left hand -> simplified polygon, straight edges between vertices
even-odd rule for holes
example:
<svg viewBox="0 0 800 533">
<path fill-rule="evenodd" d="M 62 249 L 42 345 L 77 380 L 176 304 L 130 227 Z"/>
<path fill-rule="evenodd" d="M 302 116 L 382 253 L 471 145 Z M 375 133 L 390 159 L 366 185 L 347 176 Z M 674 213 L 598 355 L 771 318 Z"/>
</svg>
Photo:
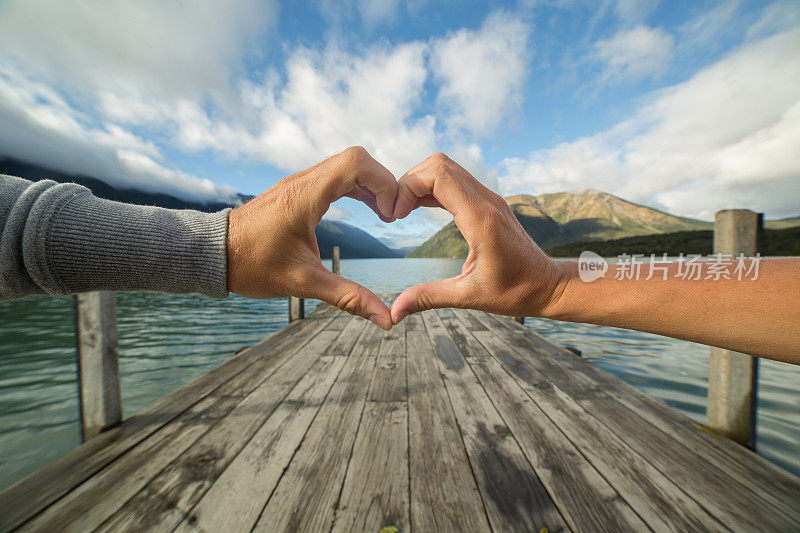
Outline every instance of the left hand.
<svg viewBox="0 0 800 533">
<path fill-rule="evenodd" d="M 229 218 L 228 245 L 228 290 L 240 295 L 255 298 L 270 298 L 288 296 L 320 299 L 350 313 L 361 316 L 388 330 L 392 326 L 389 309 L 375 294 L 357 283 L 332 273 L 322 265 L 314 229 L 333 201 L 345 196 L 360 200 L 370 206 L 384 222 L 394 221 L 393 211 L 398 187 L 395 177 L 361 147 L 352 147 L 306 170 L 287 177 L 253 200 L 231 211 Z"/>
</svg>

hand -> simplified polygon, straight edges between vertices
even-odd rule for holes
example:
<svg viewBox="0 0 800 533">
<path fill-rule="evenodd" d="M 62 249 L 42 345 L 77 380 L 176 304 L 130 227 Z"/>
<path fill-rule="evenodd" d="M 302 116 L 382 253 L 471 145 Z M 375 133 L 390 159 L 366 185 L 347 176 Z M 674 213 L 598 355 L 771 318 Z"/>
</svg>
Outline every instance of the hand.
<svg viewBox="0 0 800 533">
<path fill-rule="evenodd" d="M 287 177 L 253 200 L 230 212 L 227 250 L 229 291 L 252 298 L 268 298 L 292 296 L 322 300 L 350 313 L 361 316 L 388 330 L 392 326 L 389 309 L 375 294 L 358 284 L 330 272 L 322 264 L 314 230 L 331 203 L 344 196 L 348 196 L 362 201 L 371 207 L 384 222 L 394 221 L 393 212 L 398 184 L 392 174 L 360 147 L 351 147 L 307 170 Z"/>
<path fill-rule="evenodd" d="M 391 309 L 393 323 L 397 324 L 408 314 L 429 309 L 447 307 L 470 308 L 512 316 L 535 316 L 544 314 L 562 289 L 563 276 L 559 263 L 553 261 L 537 246 L 522 228 L 505 200 L 485 187 L 465 170 L 443 154 L 436 154 L 410 170 L 400 179 L 394 216 L 400 220 L 419 206 L 442 207 L 454 215 L 454 221 L 469 245 L 470 250 L 459 276 L 414 286 L 401 293 L 393 303 Z"/>
</svg>

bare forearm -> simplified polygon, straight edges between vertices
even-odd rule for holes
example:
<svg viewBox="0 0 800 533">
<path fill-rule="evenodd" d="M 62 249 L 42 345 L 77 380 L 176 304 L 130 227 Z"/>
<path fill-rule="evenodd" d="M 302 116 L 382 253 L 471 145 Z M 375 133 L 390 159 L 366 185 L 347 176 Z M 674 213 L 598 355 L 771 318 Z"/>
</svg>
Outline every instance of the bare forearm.
<svg viewBox="0 0 800 533">
<path fill-rule="evenodd" d="M 646 281 L 648 265 L 643 266 L 643 275 L 638 279 L 614 279 L 620 266 L 611 265 L 605 277 L 591 282 L 582 282 L 578 275 L 578 263 L 561 262 L 564 275 L 560 294 L 543 314 L 549 318 L 575 322 L 583 322 L 639 330 L 711 345 L 792 363 L 800 365 L 800 258 L 781 259 L 761 260 L 757 279 L 686 280 L 676 277 L 678 264 L 669 265 L 665 280 L 659 275 Z"/>
</svg>

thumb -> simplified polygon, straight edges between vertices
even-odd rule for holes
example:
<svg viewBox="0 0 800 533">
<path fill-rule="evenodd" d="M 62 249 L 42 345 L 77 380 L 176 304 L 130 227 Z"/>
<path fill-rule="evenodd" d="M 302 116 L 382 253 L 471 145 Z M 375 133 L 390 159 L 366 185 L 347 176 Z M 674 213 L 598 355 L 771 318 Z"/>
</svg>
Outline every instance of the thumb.
<svg viewBox="0 0 800 533">
<path fill-rule="evenodd" d="M 460 297 L 460 292 L 456 283 L 456 277 L 434 281 L 413 286 L 402 292 L 393 302 L 391 308 L 392 324 L 397 324 L 410 314 L 435 308 L 452 307 L 459 307 Z"/>
<path fill-rule="evenodd" d="M 351 314 L 363 317 L 385 330 L 391 329 L 392 323 L 389 310 L 385 303 L 371 291 L 352 281 L 332 273 L 323 267 L 314 272 L 315 273 L 312 285 L 314 289 L 312 297 L 319 299 L 337 307 Z"/>
</svg>

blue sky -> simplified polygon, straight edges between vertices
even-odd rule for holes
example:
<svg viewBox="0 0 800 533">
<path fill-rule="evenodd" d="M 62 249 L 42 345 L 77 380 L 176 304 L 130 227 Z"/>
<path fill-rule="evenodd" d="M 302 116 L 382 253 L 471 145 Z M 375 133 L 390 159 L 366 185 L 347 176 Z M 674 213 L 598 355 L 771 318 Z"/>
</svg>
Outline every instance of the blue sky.
<svg viewBox="0 0 800 533">
<path fill-rule="evenodd" d="M 257 195 L 283 177 L 354 144 L 361 144 L 398 176 L 432 152 L 445 151 L 500 194 L 539 193 L 593 188 L 681 215 L 710 219 L 718 208 L 749 207 L 774 218 L 800 214 L 800 2 L 585 0 L 509 2 L 350 1 L 274 2 L 253 0 L 178 2 L 147 0 L 134 3 L 0 0 L 0 154 L 38 162 L 64 171 L 99 176 L 115 184 L 203 200 L 229 197 L 234 190 Z M 427 209 L 398 224 L 383 224 L 355 201 L 341 200 L 326 215 L 358 226 L 400 247 L 419 243 L 448 221 L 448 214 Z"/>
</svg>

